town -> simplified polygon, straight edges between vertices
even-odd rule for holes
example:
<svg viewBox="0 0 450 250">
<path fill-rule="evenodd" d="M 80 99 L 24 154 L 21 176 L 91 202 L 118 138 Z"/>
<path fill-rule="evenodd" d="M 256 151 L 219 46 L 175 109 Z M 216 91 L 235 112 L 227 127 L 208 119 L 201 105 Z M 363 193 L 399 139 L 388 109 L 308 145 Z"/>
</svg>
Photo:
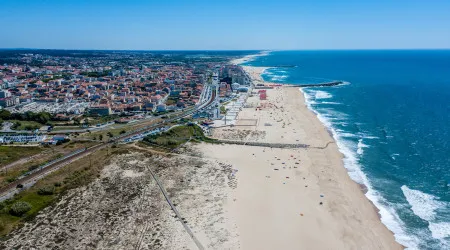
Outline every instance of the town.
<svg viewBox="0 0 450 250">
<path fill-rule="evenodd" d="M 250 85 L 250 79 L 240 66 L 229 64 L 234 55 L 223 55 L 218 52 L 187 53 L 175 52 L 117 51 L 6 50 L 2 50 L 0 58 L 0 143 L 55 143 L 65 137 L 60 135 L 106 129 L 115 124 L 127 124 L 189 109 L 196 108 L 196 113 L 192 116 L 216 119 L 223 119 L 224 107 L 219 103 L 226 103 L 233 99 L 238 100 L 238 93 L 247 92 Z M 58 135 L 49 138 L 46 133 Z"/>
</svg>

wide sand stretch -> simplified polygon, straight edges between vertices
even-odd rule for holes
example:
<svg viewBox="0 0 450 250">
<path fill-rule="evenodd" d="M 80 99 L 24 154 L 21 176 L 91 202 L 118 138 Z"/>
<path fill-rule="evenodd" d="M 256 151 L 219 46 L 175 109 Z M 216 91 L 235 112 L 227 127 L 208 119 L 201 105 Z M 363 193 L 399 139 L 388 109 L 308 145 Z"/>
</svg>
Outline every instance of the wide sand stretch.
<svg viewBox="0 0 450 250">
<path fill-rule="evenodd" d="M 296 87 L 278 87 L 267 91 L 267 100 L 259 100 L 258 94 L 248 98 L 246 107 L 239 114 L 236 126 L 213 129 L 213 137 L 217 138 L 272 143 L 298 143 L 310 145 L 305 148 L 277 148 L 223 144 L 219 145 L 204 144 L 197 146 L 206 158 L 213 158 L 232 165 L 237 181 L 237 187 L 230 191 L 225 205 L 230 221 L 235 222 L 241 249 L 403 249 L 396 241 L 393 235 L 381 222 L 375 208 L 364 195 L 359 185 L 351 180 L 343 165 L 342 156 L 333 139 L 315 115 L 306 107 L 302 92 Z M 260 75 L 265 68 L 243 66 L 257 83 L 263 82 Z"/>
</svg>

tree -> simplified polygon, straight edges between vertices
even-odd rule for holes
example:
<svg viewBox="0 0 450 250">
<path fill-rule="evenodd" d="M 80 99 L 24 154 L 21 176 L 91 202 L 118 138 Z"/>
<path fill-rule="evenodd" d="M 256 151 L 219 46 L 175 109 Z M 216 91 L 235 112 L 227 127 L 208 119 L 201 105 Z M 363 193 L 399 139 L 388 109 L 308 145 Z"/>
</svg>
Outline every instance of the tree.
<svg viewBox="0 0 450 250">
<path fill-rule="evenodd" d="M 3 110 L 5 109 L 1 110 L 0 111 L 0 118 L 4 120 L 9 120 L 11 117 L 11 112 L 10 112 L 7 110 Z"/>
<path fill-rule="evenodd" d="M 34 120 L 35 116 L 35 114 L 33 112 L 29 111 L 28 111 L 24 113 L 23 116 L 23 120 L 28 120 L 26 121 Z"/>
<path fill-rule="evenodd" d="M 102 141 L 103 139 L 103 135 L 101 133 L 99 136 L 99 140 Z"/>
<path fill-rule="evenodd" d="M 110 132 L 108 132 L 107 135 L 109 137 L 113 137 L 113 134 Z"/>
<path fill-rule="evenodd" d="M 17 129 L 22 125 L 21 122 L 14 122 L 13 126 L 10 128 L 14 129 Z"/>
<path fill-rule="evenodd" d="M 35 113 L 34 120 L 40 123 L 44 124 L 51 120 L 52 115 L 50 113 L 46 112 L 40 112 L 36 114 Z"/>
<path fill-rule="evenodd" d="M 123 130 L 119 132 L 121 133 L 119 134 L 122 134 L 127 133 L 125 132 L 127 131 Z"/>
</svg>

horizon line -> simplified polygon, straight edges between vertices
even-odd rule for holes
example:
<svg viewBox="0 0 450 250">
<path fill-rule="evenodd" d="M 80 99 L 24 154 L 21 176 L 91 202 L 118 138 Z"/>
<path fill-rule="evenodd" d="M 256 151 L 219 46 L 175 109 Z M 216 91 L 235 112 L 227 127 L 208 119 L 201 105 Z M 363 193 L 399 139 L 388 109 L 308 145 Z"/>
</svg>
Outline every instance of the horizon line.
<svg viewBox="0 0 450 250">
<path fill-rule="evenodd" d="M 394 50 L 400 50 L 404 51 L 409 50 L 450 50 L 450 46 L 449 48 L 361 48 L 349 49 L 351 48 L 345 49 L 80 49 L 68 48 L 64 49 L 60 48 L 0 48 L 0 50 L 52 50 L 75 51 L 143 51 L 141 52 L 147 51 L 151 52 L 152 51 L 193 51 L 191 52 L 198 51 L 237 51 L 366 51 L 371 50 L 369 51 Z"/>
</svg>

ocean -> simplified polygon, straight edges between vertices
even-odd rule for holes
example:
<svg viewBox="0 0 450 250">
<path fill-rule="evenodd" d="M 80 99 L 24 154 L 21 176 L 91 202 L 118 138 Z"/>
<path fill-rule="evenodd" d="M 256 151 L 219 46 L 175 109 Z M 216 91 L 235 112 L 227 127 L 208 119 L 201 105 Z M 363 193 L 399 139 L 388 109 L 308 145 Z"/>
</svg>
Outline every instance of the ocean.
<svg viewBox="0 0 450 250">
<path fill-rule="evenodd" d="M 360 51 L 276 51 L 256 57 L 243 65 L 271 67 L 262 76 L 267 81 L 279 83 L 300 84 L 322 83 L 337 80 L 347 82 L 342 86 L 307 88 L 303 89 L 308 106 L 332 133 L 344 157 L 345 166 L 353 180 L 368 187 L 366 195 L 380 211 L 381 220 L 395 235 L 397 241 L 410 249 L 450 249 L 450 50 L 362 50 Z"/>
</svg>

